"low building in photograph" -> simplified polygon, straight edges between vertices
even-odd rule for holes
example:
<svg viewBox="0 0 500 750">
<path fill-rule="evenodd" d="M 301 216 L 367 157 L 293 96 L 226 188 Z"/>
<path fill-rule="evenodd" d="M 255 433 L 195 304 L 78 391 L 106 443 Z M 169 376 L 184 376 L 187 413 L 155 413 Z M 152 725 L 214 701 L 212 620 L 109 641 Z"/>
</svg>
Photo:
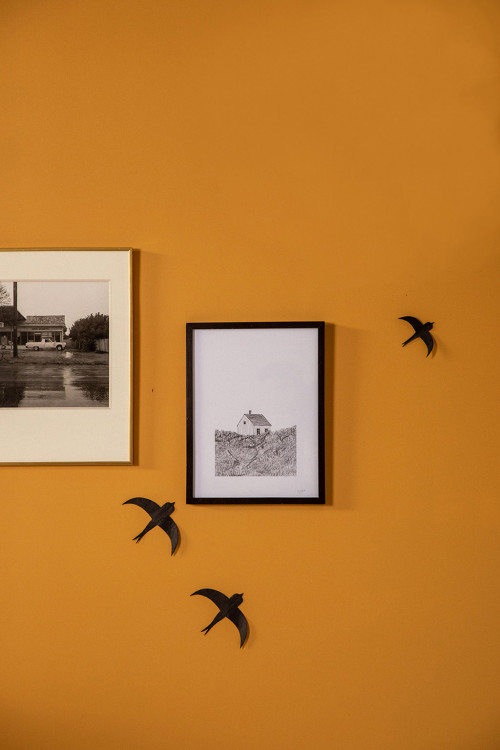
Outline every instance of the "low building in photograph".
<svg viewBox="0 0 500 750">
<path fill-rule="evenodd" d="M 24 316 L 18 309 L 16 318 L 17 332 L 17 342 L 19 346 L 25 344 L 29 341 L 37 342 L 42 340 L 42 338 L 51 338 L 56 342 L 63 342 L 66 328 L 65 321 L 65 315 Z M 14 314 L 14 307 L 11 305 L 0 306 L 0 346 L 11 346 L 13 342 Z"/>
<path fill-rule="evenodd" d="M 263 414 L 253 414 L 250 409 L 249 412 L 243 415 L 239 422 L 238 421 L 237 430 L 238 434 L 245 435 L 260 435 L 269 432 L 272 426 Z"/>
</svg>

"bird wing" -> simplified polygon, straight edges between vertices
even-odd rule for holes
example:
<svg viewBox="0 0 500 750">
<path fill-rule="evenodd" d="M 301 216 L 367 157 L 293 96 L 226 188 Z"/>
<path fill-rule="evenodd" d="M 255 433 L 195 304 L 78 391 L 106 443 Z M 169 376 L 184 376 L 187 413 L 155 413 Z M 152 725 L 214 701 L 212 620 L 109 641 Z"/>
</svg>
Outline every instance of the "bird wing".
<svg viewBox="0 0 500 750">
<path fill-rule="evenodd" d="M 159 510 L 159 505 L 153 501 L 149 499 L 141 497 L 134 497 L 124 502 L 123 504 L 132 504 L 136 505 L 140 507 L 144 510 L 152 517 L 155 512 Z"/>
<path fill-rule="evenodd" d="M 173 555 L 175 551 L 178 544 L 178 536 L 179 538 L 178 528 L 174 521 L 168 516 L 157 525 L 164 530 L 170 538 L 172 549 L 171 554 Z"/>
<path fill-rule="evenodd" d="M 415 331 L 415 332 L 419 332 L 423 325 L 420 320 L 412 316 L 403 316 L 398 319 L 402 319 L 404 320 L 411 324 Z"/>
<path fill-rule="evenodd" d="M 204 588 L 196 591 L 190 596 L 197 595 L 201 595 L 206 597 L 213 601 L 220 609 L 227 604 L 229 600 L 227 596 L 220 592 L 216 590 L 208 588 Z"/>
<path fill-rule="evenodd" d="M 427 356 L 429 356 L 432 350 L 434 345 L 434 341 L 432 335 L 427 331 L 425 331 L 420 334 L 420 336 L 425 343 L 427 347 L 428 352 Z"/>
<path fill-rule="evenodd" d="M 227 618 L 231 620 L 235 624 L 238 629 L 240 633 L 240 648 L 242 647 L 246 639 L 248 630 L 248 624 L 246 618 L 238 607 L 236 607 L 227 614 Z"/>
</svg>

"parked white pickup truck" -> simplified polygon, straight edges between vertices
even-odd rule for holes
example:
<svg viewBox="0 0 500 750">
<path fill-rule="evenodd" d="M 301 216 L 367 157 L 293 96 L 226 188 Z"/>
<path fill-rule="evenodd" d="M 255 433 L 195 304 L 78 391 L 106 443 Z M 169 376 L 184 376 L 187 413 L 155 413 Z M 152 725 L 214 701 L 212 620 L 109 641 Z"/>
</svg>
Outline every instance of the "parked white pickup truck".
<svg viewBox="0 0 500 750">
<path fill-rule="evenodd" d="M 28 341 L 25 345 L 27 349 L 31 349 L 35 351 L 42 350 L 50 350 L 55 349 L 61 351 L 66 348 L 66 342 L 56 342 L 51 338 L 47 338 L 42 338 L 41 341 Z"/>
</svg>

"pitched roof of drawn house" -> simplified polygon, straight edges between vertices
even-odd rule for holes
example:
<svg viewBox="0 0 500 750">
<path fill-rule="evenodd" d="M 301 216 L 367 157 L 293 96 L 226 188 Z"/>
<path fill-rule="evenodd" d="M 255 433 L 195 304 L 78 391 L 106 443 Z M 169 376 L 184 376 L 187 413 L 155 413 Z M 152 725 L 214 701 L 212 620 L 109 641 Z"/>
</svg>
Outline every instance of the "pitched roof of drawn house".
<svg viewBox="0 0 500 750">
<path fill-rule="evenodd" d="M 271 426 L 271 423 L 261 414 L 248 413 L 243 415 L 255 426 Z"/>
<path fill-rule="evenodd" d="M 13 305 L 0 305 L 0 321 L 5 322 L 12 323 L 13 319 L 13 315 L 14 307 Z M 17 310 L 17 321 L 24 321 L 25 317 Z"/>
<path fill-rule="evenodd" d="M 29 325 L 65 325 L 65 315 L 46 315 L 42 316 L 26 316 L 26 323 Z"/>
</svg>

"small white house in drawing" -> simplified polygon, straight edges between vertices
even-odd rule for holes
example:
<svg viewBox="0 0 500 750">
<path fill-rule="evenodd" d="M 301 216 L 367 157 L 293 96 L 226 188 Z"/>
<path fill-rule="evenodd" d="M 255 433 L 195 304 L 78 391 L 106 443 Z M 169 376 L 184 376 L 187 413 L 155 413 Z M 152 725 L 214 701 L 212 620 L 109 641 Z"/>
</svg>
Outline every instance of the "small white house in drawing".
<svg viewBox="0 0 500 750">
<path fill-rule="evenodd" d="M 238 421 L 237 430 L 238 434 L 245 435 L 258 435 L 268 433 L 271 429 L 271 423 L 261 414 L 253 414 L 250 409 L 249 412 L 243 415 L 239 422 Z"/>
</svg>

